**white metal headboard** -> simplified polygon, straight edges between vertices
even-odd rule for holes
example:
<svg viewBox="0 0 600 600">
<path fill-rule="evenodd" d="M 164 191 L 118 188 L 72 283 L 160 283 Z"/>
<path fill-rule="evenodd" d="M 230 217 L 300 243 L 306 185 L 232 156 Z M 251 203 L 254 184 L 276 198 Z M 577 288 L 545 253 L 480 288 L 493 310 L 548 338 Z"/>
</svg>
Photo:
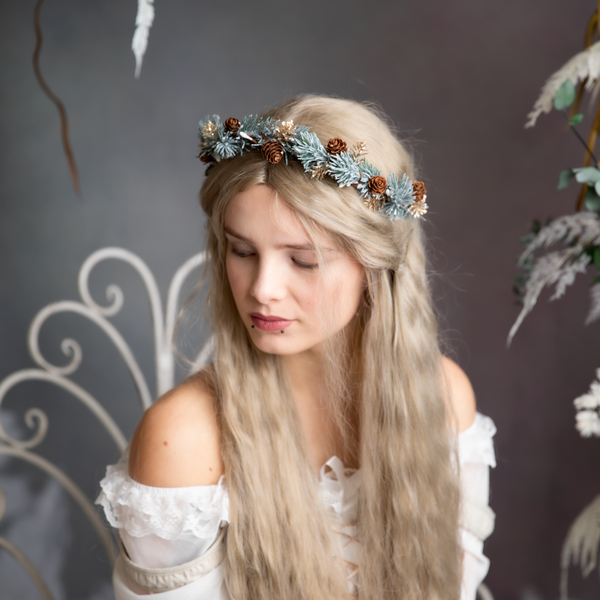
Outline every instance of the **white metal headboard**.
<svg viewBox="0 0 600 600">
<path fill-rule="evenodd" d="M 81 302 L 65 300 L 51 304 L 42 309 L 33 319 L 28 334 L 29 351 L 38 368 L 24 369 L 11 374 L 0 383 L 0 416 L 3 401 L 11 389 L 22 382 L 36 380 L 51 383 L 69 392 L 91 411 L 113 440 L 119 452 L 123 451 L 127 443 L 125 436 L 110 414 L 91 394 L 69 378 L 79 368 L 83 356 L 80 344 L 75 339 L 65 338 L 61 344 L 62 352 L 70 359 L 66 365 L 58 366 L 50 363 L 41 353 L 39 343 L 40 330 L 49 317 L 61 313 L 79 314 L 94 323 L 108 336 L 125 363 L 136 387 L 143 410 L 147 409 L 153 401 L 146 381 L 129 345 L 108 318 L 116 315 L 122 309 L 124 294 L 119 286 L 112 284 L 106 287 L 108 306 L 101 306 L 92 298 L 89 288 L 90 275 L 95 266 L 105 260 L 114 259 L 127 263 L 139 274 L 145 286 L 150 304 L 153 327 L 157 397 L 172 388 L 175 380 L 175 363 L 171 344 L 183 285 L 189 274 L 204 262 L 204 253 L 197 254 L 185 262 L 176 272 L 171 281 L 168 291 L 166 309 L 164 313 L 157 283 L 148 266 L 136 255 L 125 249 L 109 247 L 96 251 L 85 260 L 79 272 L 78 285 Z M 25 461 L 35 466 L 59 483 L 82 510 L 95 530 L 111 562 L 115 561 L 117 552 L 114 542 L 90 500 L 67 474 L 34 450 L 45 438 L 48 428 L 48 417 L 40 408 L 31 408 L 25 414 L 25 424 L 35 432 L 28 440 L 16 439 L 7 433 L 0 418 L 0 454 Z M 45 599 L 52 600 L 52 594 L 35 566 L 19 548 L 4 537 L 0 537 L 0 547 L 10 554 L 27 572 Z M 209 339 L 196 359 L 194 367 L 199 368 L 210 358 L 213 339 Z M 3 492 L 0 476 L 0 521 L 4 515 L 7 501 Z"/>
</svg>

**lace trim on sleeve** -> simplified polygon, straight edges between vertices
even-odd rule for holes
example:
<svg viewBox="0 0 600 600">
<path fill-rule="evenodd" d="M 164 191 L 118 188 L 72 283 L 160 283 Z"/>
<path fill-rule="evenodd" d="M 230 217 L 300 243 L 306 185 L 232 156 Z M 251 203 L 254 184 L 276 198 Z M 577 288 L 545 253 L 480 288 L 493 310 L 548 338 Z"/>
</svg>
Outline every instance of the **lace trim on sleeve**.
<svg viewBox="0 0 600 600">
<path fill-rule="evenodd" d="M 477 413 L 474 422 L 469 428 L 458 435 L 458 451 L 459 461 L 461 465 L 466 463 L 483 464 L 493 467 L 496 466 L 494 447 L 492 438 L 496 432 L 496 428 L 491 418 Z"/>
<path fill-rule="evenodd" d="M 229 521 L 229 505 L 224 476 L 216 485 L 172 488 L 162 488 L 143 485 L 135 481 L 128 475 L 127 454 L 116 464 L 108 467 L 106 475 L 100 483 L 102 491 L 95 502 L 103 507 L 108 521 L 113 527 L 125 529 L 131 536 L 136 537 L 152 534 L 167 540 L 177 539 L 183 532 L 191 532 L 198 538 L 216 537 L 221 521 Z"/>
</svg>

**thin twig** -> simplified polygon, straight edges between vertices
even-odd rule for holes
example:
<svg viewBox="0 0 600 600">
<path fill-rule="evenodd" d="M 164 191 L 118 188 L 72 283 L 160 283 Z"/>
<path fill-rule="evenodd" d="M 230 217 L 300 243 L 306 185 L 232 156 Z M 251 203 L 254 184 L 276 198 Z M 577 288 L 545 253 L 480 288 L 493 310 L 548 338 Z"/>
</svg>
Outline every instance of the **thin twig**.
<svg viewBox="0 0 600 600">
<path fill-rule="evenodd" d="M 570 128 L 576 136 L 577 138 L 585 148 L 596 164 L 596 167 L 598 167 L 598 160 L 592 151 L 587 144 L 580 135 L 579 133 L 573 125 L 570 120 L 566 109 L 562 109 L 562 113 L 566 120 Z"/>
<path fill-rule="evenodd" d="M 61 131 L 63 146 L 67 161 L 75 193 L 80 200 L 82 200 L 78 174 L 70 142 L 68 127 L 66 110 L 62 103 L 51 90 L 43 78 L 39 64 L 39 58 L 42 46 L 42 32 L 40 22 L 40 16 L 43 0 L 38 0 L 35 7 L 34 14 L 34 25 L 36 37 L 36 45 L 33 57 L 33 65 L 36 78 L 42 89 L 45 93 L 56 106 L 59 112 L 61 124 Z"/>
</svg>

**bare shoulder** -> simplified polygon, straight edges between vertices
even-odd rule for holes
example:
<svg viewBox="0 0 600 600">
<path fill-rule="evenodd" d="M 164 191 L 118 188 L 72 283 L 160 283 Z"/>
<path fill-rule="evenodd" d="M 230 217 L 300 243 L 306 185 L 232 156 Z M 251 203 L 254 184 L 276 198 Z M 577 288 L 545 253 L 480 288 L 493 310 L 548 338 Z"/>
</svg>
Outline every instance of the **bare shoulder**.
<svg viewBox="0 0 600 600">
<path fill-rule="evenodd" d="M 131 443 L 129 463 L 129 473 L 133 479 L 145 485 L 157 487 L 183 487 L 216 484 L 223 473 L 218 422 L 216 414 L 214 394 L 205 373 L 200 373 L 188 379 L 155 402 L 145 413 L 135 432 Z"/>
<path fill-rule="evenodd" d="M 447 357 L 443 356 L 441 360 L 442 384 L 451 412 L 451 426 L 460 432 L 466 430 L 474 421 L 476 409 L 476 404 L 474 392 L 469 379 L 462 369 L 453 361 Z"/>
</svg>

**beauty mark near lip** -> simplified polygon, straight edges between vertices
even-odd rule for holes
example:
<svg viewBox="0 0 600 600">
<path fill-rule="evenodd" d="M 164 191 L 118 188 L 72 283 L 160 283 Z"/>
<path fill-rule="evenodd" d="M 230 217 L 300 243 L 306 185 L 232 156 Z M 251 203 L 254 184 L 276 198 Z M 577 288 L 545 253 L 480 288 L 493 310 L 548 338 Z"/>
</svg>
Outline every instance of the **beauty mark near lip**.
<svg viewBox="0 0 600 600">
<path fill-rule="evenodd" d="M 250 317 L 254 325 L 261 330 L 270 331 L 278 331 L 288 327 L 295 321 L 291 320 L 288 320 L 278 316 L 266 316 L 259 313 L 250 313 Z"/>
</svg>

